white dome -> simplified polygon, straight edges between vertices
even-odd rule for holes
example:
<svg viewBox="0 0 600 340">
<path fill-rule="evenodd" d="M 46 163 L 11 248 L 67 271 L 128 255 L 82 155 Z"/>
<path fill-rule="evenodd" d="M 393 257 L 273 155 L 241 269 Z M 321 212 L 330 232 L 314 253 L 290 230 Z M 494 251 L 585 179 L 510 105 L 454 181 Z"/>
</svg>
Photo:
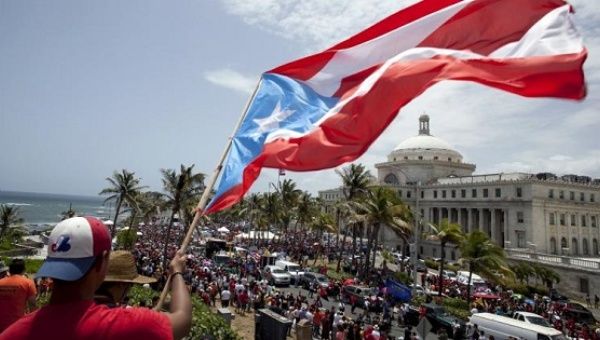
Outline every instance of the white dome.
<svg viewBox="0 0 600 340">
<path fill-rule="evenodd" d="M 439 138 L 429 135 L 418 135 L 407 139 L 400 143 L 393 151 L 406 150 L 412 150 L 419 149 L 424 150 L 431 149 L 443 150 L 456 151 L 450 144 L 443 140 Z"/>
</svg>

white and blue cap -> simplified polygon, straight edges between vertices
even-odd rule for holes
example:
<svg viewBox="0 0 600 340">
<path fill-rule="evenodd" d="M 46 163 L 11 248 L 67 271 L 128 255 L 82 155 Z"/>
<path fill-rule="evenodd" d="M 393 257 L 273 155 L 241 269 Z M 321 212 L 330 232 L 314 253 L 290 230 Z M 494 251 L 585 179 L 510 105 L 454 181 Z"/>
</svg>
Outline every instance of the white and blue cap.
<svg viewBox="0 0 600 340">
<path fill-rule="evenodd" d="M 35 278 L 48 277 L 65 281 L 76 281 L 83 277 L 90 269 L 93 265 L 97 256 L 101 255 L 104 251 L 110 251 L 111 247 L 110 234 L 103 222 L 93 217 L 73 217 L 60 222 L 54 228 L 49 236 L 48 245 L 48 256 L 37 273 Z"/>
</svg>

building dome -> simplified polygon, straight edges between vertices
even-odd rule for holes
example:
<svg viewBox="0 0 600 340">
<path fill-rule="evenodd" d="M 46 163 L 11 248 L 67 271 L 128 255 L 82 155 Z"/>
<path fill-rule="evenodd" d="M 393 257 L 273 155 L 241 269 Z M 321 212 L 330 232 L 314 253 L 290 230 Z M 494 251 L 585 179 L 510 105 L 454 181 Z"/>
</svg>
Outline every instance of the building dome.
<svg viewBox="0 0 600 340">
<path fill-rule="evenodd" d="M 388 157 L 389 161 L 414 160 L 427 160 L 453 162 L 462 162 L 462 155 L 448 143 L 444 140 L 430 134 L 430 119 L 428 115 L 421 115 L 419 118 L 419 134 L 405 140 L 398 145 L 394 149 Z"/>
<path fill-rule="evenodd" d="M 414 149 L 432 150 L 436 149 L 443 150 L 456 151 L 451 145 L 442 139 L 434 136 L 428 135 L 420 135 L 412 137 L 405 140 L 395 147 L 393 151 L 406 150 L 416 150 Z"/>
</svg>

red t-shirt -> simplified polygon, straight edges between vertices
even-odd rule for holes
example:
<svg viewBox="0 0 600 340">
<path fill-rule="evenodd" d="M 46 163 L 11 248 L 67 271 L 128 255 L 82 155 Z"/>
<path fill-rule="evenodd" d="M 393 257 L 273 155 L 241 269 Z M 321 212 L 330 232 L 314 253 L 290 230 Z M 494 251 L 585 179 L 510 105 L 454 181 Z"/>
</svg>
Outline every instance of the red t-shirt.
<svg viewBox="0 0 600 340">
<path fill-rule="evenodd" d="M 24 315 L 26 304 L 29 298 L 33 297 L 37 294 L 34 282 L 30 279 L 21 275 L 11 275 L 0 280 L 0 332 L 1 332 Z"/>
<path fill-rule="evenodd" d="M 0 334 L 0 340 L 38 339 L 51 340 L 68 340 L 72 339 L 99 340 L 104 339 L 121 340 L 145 339 L 143 340 L 162 339 L 173 340 L 170 321 L 166 315 L 144 308 L 112 308 L 102 305 L 97 305 L 91 300 L 55 305 L 49 305 L 33 313 L 26 315 Z"/>
</svg>

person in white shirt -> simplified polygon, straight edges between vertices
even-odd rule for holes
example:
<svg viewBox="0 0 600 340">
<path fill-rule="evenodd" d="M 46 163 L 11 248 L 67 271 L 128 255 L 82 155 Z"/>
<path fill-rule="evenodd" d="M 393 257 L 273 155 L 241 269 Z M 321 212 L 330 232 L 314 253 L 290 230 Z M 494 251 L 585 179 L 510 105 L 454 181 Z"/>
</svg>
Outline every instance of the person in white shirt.
<svg viewBox="0 0 600 340">
<path fill-rule="evenodd" d="M 224 307 L 224 308 L 229 306 L 229 304 L 231 297 L 231 293 L 228 288 L 225 288 L 221 293 L 221 306 Z"/>
</svg>

